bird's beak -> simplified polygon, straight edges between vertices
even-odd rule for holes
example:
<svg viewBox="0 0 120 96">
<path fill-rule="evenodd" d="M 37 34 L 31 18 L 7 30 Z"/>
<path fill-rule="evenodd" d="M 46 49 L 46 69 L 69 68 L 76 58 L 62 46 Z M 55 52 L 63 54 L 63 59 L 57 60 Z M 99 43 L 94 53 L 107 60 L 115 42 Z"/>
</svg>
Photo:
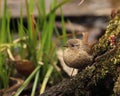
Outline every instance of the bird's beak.
<svg viewBox="0 0 120 96">
<path fill-rule="evenodd" d="M 64 45 L 63 47 L 69 47 L 65 45 Z"/>
<path fill-rule="evenodd" d="M 66 44 L 62 47 L 68 47 L 68 44 Z"/>
</svg>

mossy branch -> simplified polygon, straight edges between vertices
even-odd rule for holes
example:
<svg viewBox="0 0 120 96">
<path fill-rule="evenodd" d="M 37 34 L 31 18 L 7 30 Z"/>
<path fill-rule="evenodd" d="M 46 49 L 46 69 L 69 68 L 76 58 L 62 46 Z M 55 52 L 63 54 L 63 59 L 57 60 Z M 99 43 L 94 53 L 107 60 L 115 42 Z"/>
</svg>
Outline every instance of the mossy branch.
<svg viewBox="0 0 120 96">
<path fill-rule="evenodd" d="M 116 85 L 115 81 L 120 82 L 117 79 L 119 74 L 118 70 L 120 62 L 120 24 L 120 10 L 118 10 L 114 17 L 113 16 L 109 23 L 106 30 L 106 33 L 100 38 L 98 43 L 94 45 L 93 50 L 95 58 L 94 62 L 93 62 L 92 66 L 87 67 L 87 68 L 79 73 L 74 77 L 73 77 L 70 79 L 64 80 L 60 83 L 58 85 L 54 86 L 47 90 L 44 94 L 40 95 L 41 96 L 105 96 L 116 95 L 118 91 L 117 92 L 115 91 L 119 88 L 117 86 L 114 87 L 114 83 Z M 114 88 L 114 92 L 113 90 L 113 86 Z"/>
</svg>

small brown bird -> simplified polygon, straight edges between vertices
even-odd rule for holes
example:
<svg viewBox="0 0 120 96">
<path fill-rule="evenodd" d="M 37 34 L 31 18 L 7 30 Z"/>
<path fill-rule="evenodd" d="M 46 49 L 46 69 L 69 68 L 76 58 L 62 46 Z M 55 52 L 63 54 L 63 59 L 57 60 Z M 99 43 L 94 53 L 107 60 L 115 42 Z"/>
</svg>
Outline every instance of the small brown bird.
<svg viewBox="0 0 120 96">
<path fill-rule="evenodd" d="M 70 67 L 75 68 L 81 70 L 83 69 L 92 63 L 93 59 L 92 53 L 91 50 L 91 46 L 88 42 L 88 35 L 86 34 L 83 38 L 83 40 L 77 39 L 69 39 L 66 44 L 65 47 L 67 48 L 64 50 L 63 57 L 64 61 L 66 64 L 67 65 Z"/>
</svg>

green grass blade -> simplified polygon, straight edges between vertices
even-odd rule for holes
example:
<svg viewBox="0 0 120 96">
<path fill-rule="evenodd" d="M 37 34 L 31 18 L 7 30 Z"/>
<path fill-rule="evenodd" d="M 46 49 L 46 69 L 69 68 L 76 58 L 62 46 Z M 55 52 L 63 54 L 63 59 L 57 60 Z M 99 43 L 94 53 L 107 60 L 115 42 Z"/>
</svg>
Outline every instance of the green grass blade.
<svg viewBox="0 0 120 96">
<path fill-rule="evenodd" d="M 53 8 L 47 15 L 48 18 L 50 14 L 54 12 L 59 8 L 66 3 L 70 2 L 71 1 L 73 0 L 63 0 Z"/>
<path fill-rule="evenodd" d="M 1 36 L 0 40 L 0 44 L 1 42 L 5 42 L 6 40 L 6 33 L 5 35 L 6 29 L 6 22 L 7 16 L 6 18 L 7 12 L 7 0 L 4 0 L 4 12 L 2 18 L 2 23 L 1 32 L 0 36 Z"/>
<path fill-rule="evenodd" d="M 36 73 L 37 72 L 39 71 L 40 67 L 40 66 L 39 64 L 36 68 L 30 75 L 24 82 L 22 85 L 17 91 L 14 96 L 19 96 L 20 94 L 29 83 Z"/>
<path fill-rule="evenodd" d="M 31 94 L 31 96 L 35 96 L 35 90 L 36 90 L 39 78 L 39 70 L 36 74 L 33 86 Z"/>
<path fill-rule="evenodd" d="M 33 14 L 34 10 L 34 0 L 30 0 L 30 13 Z"/>
<path fill-rule="evenodd" d="M 50 65 L 48 70 L 43 81 L 43 82 L 41 86 L 40 93 L 41 95 L 43 93 L 46 87 L 48 81 L 50 77 L 53 70 L 53 66 Z"/>
</svg>

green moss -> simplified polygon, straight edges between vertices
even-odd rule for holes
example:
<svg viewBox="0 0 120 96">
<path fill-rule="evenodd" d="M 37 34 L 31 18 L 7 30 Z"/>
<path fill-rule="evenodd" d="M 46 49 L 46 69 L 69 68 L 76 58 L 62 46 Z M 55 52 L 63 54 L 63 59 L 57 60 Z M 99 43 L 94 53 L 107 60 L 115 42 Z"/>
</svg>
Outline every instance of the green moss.
<svg viewBox="0 0 120 96">
<path fill-rule="evenodd" d="M 99 42 L 93 46 L 93 50 L 95 58 L 95 60 L 92 65 L 88 67 L 80 72 L 74 77 L 67 81 L 62 83 L 61 82 L 59 87 L 60 87 L 59 91 L 63 93 L 62 95 L 69 96 L 110 96 L 115 95 L 111 92 L 113 92 L 113 87 L 114 87 L 113 83 L 117 80 L 118 76 L 118 72 L 117 70 L 118 66 L 120 63 L 120 38 L 120 11 L 118 11 L 115 17 L 111 19 L 108 26 L 107 25 L 106 33 L 102 36 L 104 37 L 100 38 Z M 110 38 L 113 34 L 115 39 L 114 43 L 115 43 L 114 45 L 110 44 Z M 58 85 L 57 87 L 57 93 L 58 91 Z M 55 91 L 51 94 L 53 95 L 55 92 Z M 120 80 L 116 82 L 120 82 Z M 53 90 L 52 87 L 51 90 Z M 116 90 L 118 90 L 117 88 Z M 120 86 L 120 83 L 119 84 Z"/>
<path fill-rule="evenodd" d="M 95 88 L 99 88 L 102 83 L 101 80 L 103 81 L 107 81 L 108 78 L 112 78 L 111 81 L 115 82 L 115 80 L 116 80 L 118 76 L 117 67 L 117 66 L 115 65 L 120 64 L 120 38 L 119 40 L 120 36 L 120 11 L 118 11 L 115 17 L 111 19 L 108 25 L 105 33 L 103 37 L 101 38 L 100 39 L 98 43 L 93 47 L 94 53 L 93 53 L 95 57 L 99 58 L 94 60 L 96 60 L 94 64 L 94 65 L 90 66 L 92 67 L 87 68 L 82 72 L 78 74 L 79 78 L 80 81 L 81 79 L 80 85 L 78 87 L 79 90 L 76 91 L 80 91 L 76 93 L 78 93 L 86 96 L 85 91 L 86 89 L 87 94 L 89 94 L 89 91 L 88 91 L 91 86 L 98 86 Z M 112 37 L 114 35 L 115 42 L 114 40 L 115 45 L 112 45 L 110 39 L 111 35 Z M 112 89 L 109 89 L 110 90 L 112 91 Z M 87 85 L 87 90 L 86 88 Z M 110 87 L 112 88 L 112 86 Z M 83 89 L 84 87 L 85 89 Z M 81 96 L 80 94 L 79 96 Z"/>
<path fill-rule="evenodd" d="M 108 25 L 104 36 L 101 38 L 100 39 L 98 43 L 98 44 L 95 45 L 93 49 L 94 51 L 94 55 L 97 56 L 95 55 L 100 55 L 104 53 L 106 52 L 104 51 L 107 51 L 111 49 L 112 47 L 110 44 L 110 36 L 114 35 L 115 37 L 115 39 L 119 37 L 120 33 L 120 12 L 118 11 L 115 17 L 111 19 Z M 114 42 L 116 42 L 116 47 L 118 44 L 119 40 L 118 39 Z"/>
</svg>

